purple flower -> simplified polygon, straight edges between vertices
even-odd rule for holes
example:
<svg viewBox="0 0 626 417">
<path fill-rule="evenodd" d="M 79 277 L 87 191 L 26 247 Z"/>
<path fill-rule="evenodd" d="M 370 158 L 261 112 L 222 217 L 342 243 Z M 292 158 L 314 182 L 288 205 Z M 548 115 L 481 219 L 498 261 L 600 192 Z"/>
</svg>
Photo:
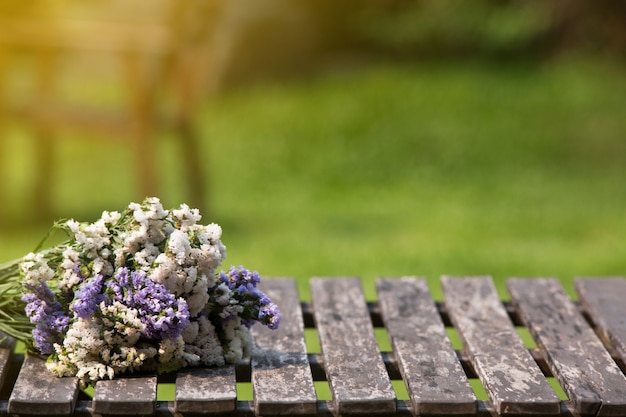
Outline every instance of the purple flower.
<svg viewBox="0 0 626 417">
<path fill-rule="evenodd" d="M 62 338 L 69 325 L 70 318 L 66 315 L 60 302 L 57 301 L 55 296 L 46 283 L 40 283 L 36 285 L 25 285 L 26 289 L 31 292 L 25 294 L 22 299 L 26 304 L 25 311 L 31 322 L 36 325 L 33 333 L 34 345 L 43 354 L 51 354 L 54 350 L 54 343 L 62 343 Z"/>
<path fill-rule="evenodd" d="M 73 311 L 76 317 L 81 318 L 87 318 L 93 315 L 97 310 L 102 301 L 106 301 L 106 297 L 102 292 L 104 277 L 99 274 L 90 280 L 75 294 L 75 298 L 71 305 Z"/>
<path fill-rule="evenodd" d="M 73 272 L 80 278 L 80 282 L 83 282 L 85 278 L 84 274 L 83 276 L 83 272 L 81 269 L 81 265 L 80 263 L 76 263 L 72 269 Z"/>
<path fill-rule="evenodd" d="M 122 268 L 118 273 L 105 284 L 107 288 L 106 293 L 108 297 L 107 303 L 119 302 L 130 308 L 137 309 L 140 320 L 147 326 L 143 337 L 150 339 L 169 339 L 173 340 L 179 337 L 182 332 L 189 323 L 189 312 L 187 302 L 183 299 L 178 299 L 163 285 L 150 280 L 142 271 L 130 271 L 126 268 Z"/>
<path fill-rule="evenodd" d="M 280 323 L 281 319 L 281 314 L 276 304 L 270 303 L 263 306 L 259 309 L 259 321 L 264 324 L 269 328 L 273 330 L 277 329 Z"/>
<path fill-rule="evenodd" d="M 229 270 L 228 274 L 220 271 L 219 277 L 220 281 L 226 283 L 231 290 L 241 286 L 245 286 L 250 283 L 253 288 L 260 282 L 260 277 L 257 271 L 251 272 L 242 266 L 237 269 L 236 267 L 232 266 Z"/>
<path fill-rule="evenodd" d="M 252 272 L 242 267 L 237 268 L 231 267 L 227 273 L 221 271 L 218 276 L 220 284 L 225 283 L 232 292 L 232 299 L 239 305 L 243 307 L 243 311 L 237 314 L 241 319 L 243 324 L 250 328 L 255 322 L 260 322 L 272 329 L 278 328 L 281 318 L 281 316 L 277 306 L 271 302 L 268 296 L 257 288 L 260 278 L 258 272 Z M 216 285 L 210 292 L 215 293 Z M 233 317 L 227 317 L 222 321 L 226 321 Z M 219 309 L 217 305 L 213 308 Z"/>
</svg>

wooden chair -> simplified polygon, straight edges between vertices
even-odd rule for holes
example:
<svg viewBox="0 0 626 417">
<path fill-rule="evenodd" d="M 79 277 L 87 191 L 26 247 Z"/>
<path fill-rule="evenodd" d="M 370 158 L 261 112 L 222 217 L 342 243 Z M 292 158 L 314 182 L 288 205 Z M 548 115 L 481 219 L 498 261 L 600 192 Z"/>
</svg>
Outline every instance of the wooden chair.
<svg viewBox="0 0 626 417">
<path fill-rule="evenodd" d="M 40 217 L 48 217 L 50 213 L 52 166 L 51 155 L 57 132 L 65 128 L 84 129 L 107 133 L 105 137 L 129 140 L 134 157 L 140 190 L 142 195 L 158 195 L 154 142 L 157 129 L 173 128 L 184 153 L 185 174 L 190 194 L 188 202 L 204 211 L 207 173 L 203 170 L 193 118 L 196 107 L 209 73 L 209 51 L 207 47 L 219 8 L 217 0 L 97 0 L 87 2 L 72 0 L 41 0 L 33 2 L 0 5 L 0 94 L 16 53 L 33 57 L 34 94 L 26 104 L 14 105 L 0 95 L 0 120 L 27 120 L 34 129 L 37 151 L 37 169 L 34 202 Z M 58 64 L 69 56 L 89 56 L 106 55 L 120 64 L 117 76 L 120 88 L 126 95 L 125 107 L 113 112 L 107 109 L 68 105 L 55 88 L 63 74 Z M 167 91 L 175 103 L 163 112 L 159 98 Z M 4 137 L 0 134 L 0 146 Z"/>
</svg>

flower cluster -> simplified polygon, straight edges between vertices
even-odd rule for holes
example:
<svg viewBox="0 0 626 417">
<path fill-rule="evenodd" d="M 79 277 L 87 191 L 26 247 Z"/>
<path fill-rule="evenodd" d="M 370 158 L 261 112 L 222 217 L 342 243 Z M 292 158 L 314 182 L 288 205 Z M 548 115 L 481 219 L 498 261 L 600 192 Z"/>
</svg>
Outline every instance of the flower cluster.
<svg viewBox="0 0 626 417">
<path fill-rule="evenodd" d="M 140 370 L 171 371 L 182 367 L 200 365 L 212 366 L 235 362 L 251 352 L 252 342 L 250 326 L 258 322 L 274 330 L 280 323 L 280 314 L 277 308 L 257 286 L 260 281 L 259 273 L 233 267 L 226 273 L 216 271 L 226 256 L 226 249 L 221 240 L 222 229 L 216 224 L 201 225 L 199 211 L 182 204 L 179 209 L 165 210 L 157 198 L 148 198 L 142 204 L 132 203 L 122 212 L 105 212 L 95 223 L 81 223 L 71 220 L 56 224 L 55 228 L 65 231 L 70 239 L 45 251 L 31 253 L 22 259 L 19 266 L 24 310 L 33 327 L 29 343 L 33 350 L 49 356 L 48 368 L 58 376 L 77 376 L 84 385 L 119 373 Z M 0 315 L 0 330 L 8 333 L 6 324 Z M 0 290 L 6 276 L 0 269 Z M 13 335 L 17 337 L 25 333 L 16 331 Z"/>
<path fill-rule="evenodd" d="M 261 278 L 257 272 L 250 272 L 242 267 L 238 269 L 232 266 L 228 273 L 219 272 L 219 283 L 213 290 L 211 300 L 212 310 L 221 318 L 227 320 L 239 316 L 245 326 L 249 327 L 258 321 L 272 329 L 277 329 L 281 317 L 276 305 L 262 292 L 256 287 Z"/>
</svg>

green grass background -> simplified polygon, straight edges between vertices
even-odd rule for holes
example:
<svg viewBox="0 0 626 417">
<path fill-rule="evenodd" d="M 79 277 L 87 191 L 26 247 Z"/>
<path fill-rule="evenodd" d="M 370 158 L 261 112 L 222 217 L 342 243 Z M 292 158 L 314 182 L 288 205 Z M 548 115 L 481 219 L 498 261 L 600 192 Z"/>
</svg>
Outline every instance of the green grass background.
<svg viewBox="0 0 626 417">
<path fill-rule="evenodd" d="M 502 297 L 507 297 L 503 281 L 510 276 L 553 276 L 559 278 L 571 294 L 573 277 L 623 275 L 626 270 L 626 137 L 626 74 L 623 63 L 569 57 L 544 64 L 497 65 L 467 62 L 380 65 L 301 80 L 243 88 L 204 102 L 198 117 L 204 170 L 210 180 L 209 210 L 204 221 L 221 223 L 229 255 L 225 266 L 242 264 L 267 276 L 295 277 L 303 299 L 310 299 L 308 279 L 313 276 L 361 276 L 367 298 L 374 299 L 373 280 L 379 276 L 417 275 L 427 277 L 436 298 L 441 298 L 438 281 L 441 275 L 492 275 Z M 54 156 L 53 191 L 55 216 L 93 222 L 103 210 L 122 210 L 129 201 L 139 201 L 132 155 L 125 142 L 110 141 L 84 132 L 58 136 Z M 5 141 L 0 160 L 5 191 L 1 198 L 6 218 L 0 231 L 0 263 L 23 255 L 35 247 L 52 222 L 32 219 L 33 144 L 29 129 L 13 124 L 3 127 Z M 182 170 L 186 158 L 169 132 L 157 137 L 161 199 L 168 208 L 187 200 Z M 251 398 L 250 384 L 239 384 L 239 399 Z M 173 389 L 163 385 L 158 398 L 171 400 Z M 329 398 L 328 386 L 317 382 L 320 398 Z M 382 350 L 387 349 L 384 335 L 378 335 Z M 316 351 L 315 340 L 308 340 L 310 351 Z M 400 383 L 396 384 L 400 397 L 406 396 Z"/>
<path fill-rule="evenodd" d="M 569 58 L 545 64 L 490 65 L 471 62 L 379 65 L 309 79 L 244 88 L 204 102 L 198 120 L 202 141 L 203 170 L 210 176 L 210 209 L 203 220 L 222 224 L 229 255 L 225 266 L 242 264 L 267 276 L 295 276 L 304 299 L 309 299 L 308 279 L 313 276 L 362 276 L 367 297 L 374 298 L 373 279 L 378 276 L 418 275 L 428 277 L 435 296 L 440 297 L 438 278 L 442 275 L 493 275 L 504 297 L 502 282 L 507 276 L 556 276 L 571 292 L 571 279 L 576 276 L 622 275 L 626 269 L 626 186 L 626 73 L 622 64 L 610 61 Z M 54 155 L 53 201 L 55 215 L 93 222 L 102 210 L 122 209 L 129 202 L 144 198 L 138 194 L 131 153 L 124 141 L 114 143 L 82 132 L 59 136 Z M 1 160 L 6 191 L 1 200 L 10 220 L 0 233 L 0 261 L 11 260 L 33 249 L 50 224 L 31 221 L 29 189 L 33 181 L 32 143 L 28 129 L 13 124 L 5 129 L 6 141 Z M 159 153 L 161 198 L 165 206 L 174 207 L 186 199 L 182 168 L 185 158 L 170 133 L 162 133 L 155 143 Z"/>
</svg>

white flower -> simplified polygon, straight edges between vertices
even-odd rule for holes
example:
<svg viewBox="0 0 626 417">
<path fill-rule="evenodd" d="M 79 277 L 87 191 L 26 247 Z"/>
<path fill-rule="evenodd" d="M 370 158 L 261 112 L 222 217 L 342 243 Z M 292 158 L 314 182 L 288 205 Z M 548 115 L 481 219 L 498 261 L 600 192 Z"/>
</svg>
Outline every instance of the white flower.
<svg viewBox="0 0 626 417">
<path fill-rule="evenodd" d="M 177 266 L 175 261 L 165 253 L 160 253 L 154 261 L 154 267 L 151 271 L 149 276 L 152 281 L 163 284 L 167 287 L 166 282 L 171 275 L 175 273 Z"/>
<path fill-rule="evenodd" d="M 226 306 L 230 303 L 232 294 L 232 292 L 226 283 L 222 283 L 215 289 L 215 293 L 220 295 L 214 300 L 218 303 L 218 304 L 222 306 Z"/>
<path fill-rule="evenodd" d="M 157 350 L 154 348 L 138 348 L 134 346 L 122 346 L 114 350 L 112 346 L 108 353 L 112 353 L 109 359 L 104 361 L 116 372 L 132 371 L 140 369 L 144 364 L 146 360 L 154 358 L 157 354 Z"/>
<path fill-rule="evenodd" d="M 114 268 L 112 264 L 106 260 L 102 258 L 96 258 L 93 263 L 92 271 L 94 275 L 99 274 L 106 276 L 111 276 L 114 272 Z"/>
<path fill-rule="evenodd" d="M 200 313 L 206 305 L 209 299 L 209 295 L 205 285 L 196 285 L 199 289 L 196 291 L 192 291 L 191 294 L 186 297 L 187 302 L 190 316 L 193 317 Z"/>
<path fill-rule="evenodd" d="M 236 317 L 226 322 L 223 326 L 223 337 L 225 338 L 226 344 L 224 348 L 224 357 L 227 362 L 234 363 L 246 356 L 250 355 L 253 347 L 253 338 L 248 328 L 242 325 L 239 317 Z"/>
<path fill-rule="evenodd" d="M 69 246 L 62 252 L 63 260 L 60 265 L 60 269 L 62 270 L 62 277 L 61 275 L 58 285 L 60 289 L 69 290 L 82 282 L 81 276 L 77 273 L 77 269 L 80 268 L 80 252 L 73 246 Z"/>
<path fill-rule="evenodd" d="M 134 345 L 139 339 L 141 335 L 146 329 L 146 325 L 142 322 L 138 316 L 138 310 L 130 308 L 117 301 L 116 301 L 108 307 L 104 302 L 100 304 L 100 309 L 102 313 L 104 330 L 103 331 L 104 339 L 108 345 Z M 114 317 L 114 320 L 109 319 L 108 317 Z"/>
<path fill-rule="evenodd" d="M 195 208 L 191 209 L 187 204 L 181 204 L 180 208 L 176 210 L 172 210 L 172 214 L 175 219 L 180 223 L 180 230 L 185 231 L 192 226 L 193 226 L 199 221 L 200 221 L 202 216 L 199 214 L 199 210 Z"/>
<path fill-rule="evenodd" d="M 115 211 L 111 212 L 107 211 L 103 211 L 102 216 L 101 214 L 101 219 L 105 224 L 112 225 L 116 225 L 119 220 L 120 220 L 121 216 L 120 212 Z"/>
<path fill-rule="evenodd" d="M 100 220 L 94 223 L 88 224 L 83 224 L 79 223 L 74 220 L 69 220 L 65 223 L 74 236 L 75 243 L 81 250 L 85 254 L 92 259 L 96 258 L 98 255 L 98 251 L 110 243 L 110 233 L 104 221 Z"/>
<path fill-rule="evenodd" d="M 232 316 L 238 315 L 240 313 L 244 311 L 244 307 L 237 302 L 236 300 L 232 299 L 230 300 L 229 301 L 229 305 L 223 308 L 219 315 L 221 318 L 226 319 Z"/>
<path fill-rule="evenodd" d="M 85 362 L 81 364 L 76 375 L 77 378 L 82 381 L 87 381 L 94 382 L 107 376 L 112 379 L 114 375 L 114 369 L 99 362 L 95 361 Z"/>
<path fill-rule="evenodd" d="M 25 284 L 35 286 L 40 283 L 45 283 L 54 277 L 54 272 L 48 265 L 42 253 L 30 253 L 24 257 L 20 265 L 21 271 L 23 275 Z"/>
<path fill-rule="evenodd" d="M 218 224 L 212 223 L 204 227 L 204 231 L 210 242 L 216 242 L 221 239 L 222 233 L 222 229 Z M 204 243 L 209 243 L 207 242 L 201 242 Z"/>
<path fill-rule="evenodd" d="M 194 342 L 198 336 L 199 330 L 199 325 L 197 321 L 193 321 L 189 323 L 189 324 L 183 331 L 181 335 L 183 339 L 184 342 L 190 344 Z"/>
<path fill-rule="evenodd" d="M 80 223 L 73 219 L 71 219 L 65 222 L 66 225 L 73 234 L 76 235 L 76 234 L 80 233 Z"/>
<path fill-rule="evenodd" d="M 200 316 L 195 322 L 198 326 L 198 331 L 195 339 L 191 342 L 186 342 L 184 349 L 186 353 L 197 356 L 201 364 L 208 366 L 223 366 L 225 362 L 222 345 L 213 325 L 206 317 Z"/>
<path fill-rule="evenodd" d="M 158 247 L 151 243 L 147 243 L 143 249 L 139 251 L 134 254 L 134 259 L 142 271 L 143 269 L 144 273 L 149 271 L 152 265 L 161 253 Z"/>
<path fill-rule="evenodd" d="M 88 319 L 78 319 L 74 320 L 67 333 L 63 341 L 63 347 L 68 350 L 81 353 L 81 356 L 85 357 L 90 354 L 99 352 L 105 344 L 100 335 L 102 328 L 101 324 L 96 319 L 90 318 Z"/>
<path fill-rule="evenodd" d="M 174 257 L 179 265 L 183 265 L 187 259 L 191 252 L 191 246 L 188 235 L 184 232 L 177 229 L 170 234 L 168 241 L 168 250 Z"/>
<path fill-rule="evenodd" d="M 167 217 L 169 213 L 169 210 L 165 210 L 162 205 L 160 201 L 157 197 L 150 197 L 143 201 L 146 206 L 146 210 L 145 212 L 149 220 L 163 219 Z"/>
<path fill-rule="evenodd" d="M 100 353 L 107 350 L 104 342 L 100 336 L 101 326 L 97 320 L 92 318 L 88 319 L 78 319 L 74 321 L 67 332 L 62 344 L 54 344 L 56 355 L 54 361 L 49 361 L 47 365 L 48 369 L 58 376 L 78 376 L 82 386 L 89 382 L 94 382 L 107 376 L 112 379 L 114 375 L 114 370 L 101 362 Z"/>
<path fill-rule="evenodd" d="M 184 342 L 181 336 L 174 341 L 166 338 L 159 343 L 159 347 L 158 351 L 159 357 L 159 362 L 164 363 L 175 361 L 182 359 L 184 350 Z"/>
<path fill-rule="evenodd" d="M 139 227 L 126 233 L 122 233 L 121 236 L 123 239 L 123 246 L 124 252 L 132 254 L 139 250 L 141 246 L 148 242 L 148 226 L 145 224 L 141 224 Z"/>
</svg>

